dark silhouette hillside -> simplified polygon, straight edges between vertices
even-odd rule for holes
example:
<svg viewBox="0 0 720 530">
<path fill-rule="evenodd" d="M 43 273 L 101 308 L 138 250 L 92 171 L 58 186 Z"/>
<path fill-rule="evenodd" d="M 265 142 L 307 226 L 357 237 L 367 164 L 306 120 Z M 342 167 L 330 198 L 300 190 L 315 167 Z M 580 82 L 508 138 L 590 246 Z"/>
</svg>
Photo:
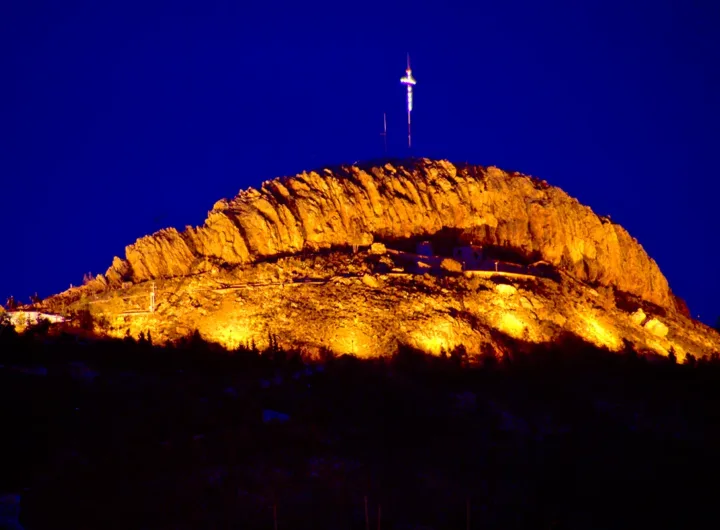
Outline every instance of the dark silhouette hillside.
<svg viewBox="0 0 720 530">
<path fill-rule="evenodd" d="M 383 528 L 465 528 L 468 512 L 472 528 L 709 528 L 718 525 L 712 483 L 718 472 L 720 362 L 715 358 L 679 364 L 640 355 L 628 348 L 622 355 L 607 353 L 570 336 L 554 346 L 540 347 L 504 338 L 504 352 L 489 352 L 471 365 L 461 348 L 434 358 L 404 346 L 384 359 L 362 360 L 348 356 L 311 361 L 273 346 L 261 353 L 251 347 L 229 352 L 194 335 L 167 348 L 154 346 L 151 337 L 111 341 L 49 335 L 42 326 L 20 335 L 5 326 L 0 335 L 0 384 L 2 419 L 0 492 L 21 493 L 20 521 L 26 529 L 111 529 L 272 528 L 274 507 L 279 528 L 365 528 L 365 497 L 370 525 L 376 529 L 379 505 Z"/>
</svg>

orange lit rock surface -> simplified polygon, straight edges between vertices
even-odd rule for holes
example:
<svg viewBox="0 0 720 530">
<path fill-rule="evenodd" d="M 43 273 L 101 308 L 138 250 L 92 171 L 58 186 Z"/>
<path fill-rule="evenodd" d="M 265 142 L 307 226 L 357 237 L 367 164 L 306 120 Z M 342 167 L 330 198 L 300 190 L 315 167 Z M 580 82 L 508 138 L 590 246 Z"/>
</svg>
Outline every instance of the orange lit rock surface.
<svg viewBox="0 0 720 530">
<path fill-rule="evenodd" d="M 720 351 L 720 335 L 683 315 L 657 265 L 622 227 L 601 218 L 561 190 L 527 176 L 473 166 L 457 166 L 444 161 L 417 160 L 408 163 L 326 170 L 265 182 L 260 190 L 245 190 L 232 200 L 218 201 L 202 227 L 161 231 L 127 246 L 125 259 L 116 258 L 105 275 L 41 303 L 47 311 L 70 312 L 85 308 L 91 312 L 99 332 L 118 337 L 149 331 L 157 342 L 176 339 L 197 330 L 206 338 L 231 348 L 246 345 L 267 346 L 271 337 L 282 346 L 319 354 L 322 350 L 368 356 L 392 354 L 401 343 L 435 354 L 463 345 L 471 355 L 494 349 L 502 352 L 502 336 L 534 343 L 552 342 L 568 332 L 616 352 L 630 343 L 638 349 L 665 355 L 672 349 L 681 361 L 688 352 L 698 357 Z M 555 277 L 538 277 L 457 270 L 459 263 L 440 257 L 437 266 L 410 264 L 394 251 L 394 243 L 418 237 L 430 237 L 447 228 L 476 243 L 512 248 L 553 265 Z M 153 282 L 157 288 L 154 312 L 148 311 Z"/>
<path fill-rule="evenodd" d="M 448 162 L 423 159 L 408 163 L 362 167 L 354 166 L 305 173 L 264 182 L 260 190 L 251 188 L 240 192 L 234 199 L 218 201 L 201 228 L 188 227 L 182 234 L 170 228 L 140 239 L 126 248 L 125 262 L 116 261 L 108 272 L 108 276 L 123 276 L 136 281 L 185 275 L 202 270 L 206 259 L 216 259 L 228 264 L 241 264 L 276 255 L 353 244 L 368 245 L 374 240 L 431 235 L 444 228 L 471 230 L 478 236 L 478 243 L 505 245 L 539 254 L 544 260 L 565 269 L 578 279 L 613 286 L 666 308 L 674 305 L 668 284 L 655 262 L 646 254 L 641 245 L 620 226 L 603 219 L 558 188 L 546 185 L 528 176 L 507 173 L 494 167 L 456 166 Z"/>
</svg>

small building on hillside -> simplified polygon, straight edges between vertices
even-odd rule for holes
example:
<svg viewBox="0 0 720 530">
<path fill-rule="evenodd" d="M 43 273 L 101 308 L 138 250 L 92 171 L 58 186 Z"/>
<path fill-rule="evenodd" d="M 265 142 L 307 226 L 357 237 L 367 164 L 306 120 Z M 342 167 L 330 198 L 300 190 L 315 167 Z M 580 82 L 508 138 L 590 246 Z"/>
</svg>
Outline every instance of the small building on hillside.
<svg viewBox="0 0 720 530">
<path fill-rule="evenodd" d="M 453 259 L 463 264 L 463 269 L 467 270 L 480 269 L 485 263 L 485 257 L 483 247 L 478 245 L 466 245 L 453 248 Z"/>
<path fill-rule="evenodd" d="M 59 315 L 52 314 L 35 311 L 8 311 L 7 313 L 10 323 L 17 328 L 23 328 L 27 326 L 36 324 L 43 320 L 46 320 L 53 324 L 65 322 L 65 318 Z"/>
<path fill-rule="evenodd" d="M 423 241 L 416 244 L 416 254 L 424 256 L 434 256 L 434 252 L 432 244 L 430 241 Z"/>
</svg>

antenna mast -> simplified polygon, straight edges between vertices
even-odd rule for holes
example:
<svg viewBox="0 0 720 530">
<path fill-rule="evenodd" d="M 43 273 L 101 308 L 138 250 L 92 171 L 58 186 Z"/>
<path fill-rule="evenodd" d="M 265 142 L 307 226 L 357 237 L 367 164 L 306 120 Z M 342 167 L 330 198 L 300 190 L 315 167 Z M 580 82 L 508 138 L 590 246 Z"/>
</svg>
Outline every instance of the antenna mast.
<svg viewBox="0 0 720 530">
<path fill-rule="evenodd" d="M 401 83 L 406 85 L 407 89 L 407 107 L 408 129 L 408 148 L 411 149 L 411 114 L 413 106 L 413 96 L 412 89 L 416 82 L 412 75 L 412 71 L 410 65 L 410 57 L 408 52 L 407 57 L 407 63 L 406 76 L 400 79 Z"/>
<path fill-rule="evenodd" d="M 383 136 L 384 142 L 384 150 L 386 156 L 387 154 L 387 128 L 386 113 L 383 113 L 383 132 L 379 135 Z"/>
</svg>

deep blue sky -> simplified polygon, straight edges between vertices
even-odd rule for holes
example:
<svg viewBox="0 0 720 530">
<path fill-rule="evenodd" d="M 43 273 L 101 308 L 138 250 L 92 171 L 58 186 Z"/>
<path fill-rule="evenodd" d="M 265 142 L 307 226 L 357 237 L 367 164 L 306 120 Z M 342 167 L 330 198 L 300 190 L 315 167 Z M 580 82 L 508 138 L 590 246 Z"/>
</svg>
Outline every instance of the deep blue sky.
<svg viewBox="0 0 720 530">
<path fill-rule="evenodd" d="M 84 272 L 100 273 L 137 238 L 165 226 L 200 225 L 214 202 L 265 179 L 326 165 L 382 156 L 382 113 L 387 110 L 393 154 L 400 154 L 405 140 L 403 74 L 406 50 L 410 52 L 417 84 L 414 115 L 415 155 L 494 165 L 544 178 L 626 227 L 660 265 L 675 292 L 687 300 L 693 313 L 712 323 L 720 312 L 718 179 L 720 134 L 719 9 L 716 2 L 615 0 L 551 2 L 525 1 L 464 2 L 472 8 L 440 2 L 410 3 L 331 2 L 329 7 L 310 3 L 236 2 L 39 2 L 12 0 L 0 7 L 0 196 L 4 229 L 0 263 L 0 300 L 11 294 L 24 300 L 36 290 L 43 297 L 80 283 Z"/>
</svg>

